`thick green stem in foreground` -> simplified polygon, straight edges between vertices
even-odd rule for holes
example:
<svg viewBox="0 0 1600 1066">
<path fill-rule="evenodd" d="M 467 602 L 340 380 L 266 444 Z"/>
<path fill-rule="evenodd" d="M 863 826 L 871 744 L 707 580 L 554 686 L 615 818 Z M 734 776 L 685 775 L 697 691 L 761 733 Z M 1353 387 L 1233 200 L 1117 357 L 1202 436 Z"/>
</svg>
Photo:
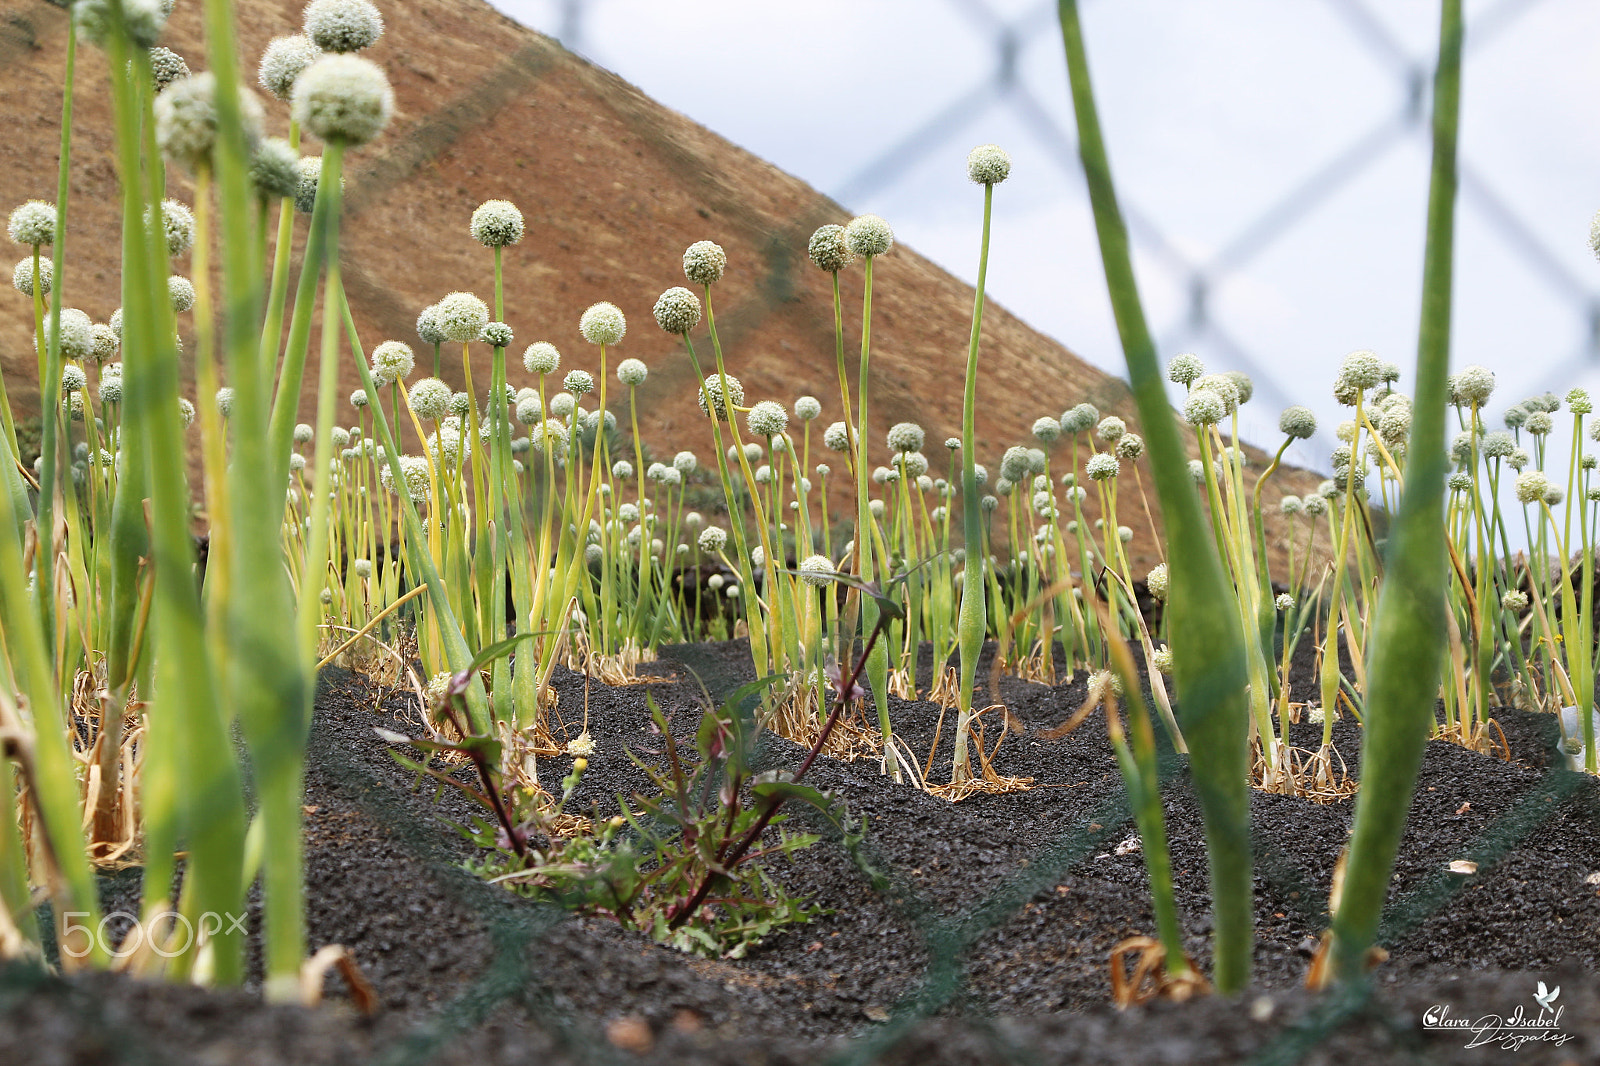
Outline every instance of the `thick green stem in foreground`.
<svg viewBox="0 0 1600 1066">
<path fill-rule="evenodd" d="M 1445 641 L 1444 615 L 1447 575 L 1443 507 L 1445 468 L 1445 416 L 1452 294 L 1453 217 L 1457 183 L 1457 142 L 1463 26 L 1461 0 L 1442 0 L 1439 61 L 1434 82 L 1433 147 L 1417 377 L 1406 484 L 1389 541 L 1386 575 L 1371 639 L 1361 779 L 1342 894 L 1333 923 L 1333 968 L 1340 981 L 1363 980 L 1367 953 L 1375 938 L 1427 737 L 1431 731 Z"/>
<path fill-rule="evenodd" d="M 968 755 L 968 732 L 971 721 L 975 670 L 987 628 L 984 577 L 985 557 L 983 552 L 980 502 L 975 470 L 975 413 L 978 354 L 984 306 L 994 184 L 985 184 L 980 256 L 967 358 L 963 405 L 962 454 L 963 515 L 965 546 L 962 593 L 958 621 L 959 679 L 958 705 L 959 713 L 952 767 L 952 783 L 971 777 Z M 943 668 L 936 660 L 935 671 Z"/>
<path fill-rule="evenodd" d="M 1231 613 L 1220 609 L 1235 593 L 1226 583 L 1211 534 L 1188 474 L 1187 458 L 1169 406 L 1153 343 L 1145 320 L 1130 257 L 1127 232 L 1118 206 L 1098 119 L 1075 0 L 1060 0 L 1059 11 L 1080 145 L 1110 295 L 1151 462 L 1170 548 L 1169 625 L 1182 639 L 1173 641 L 1174 675 L 1180 702 L 1180 723 L 1191 752 L 1191 771 L 1204 816 L 1214 908 L 1216 987 L 1225 994 L 1241 991 L 1249 981 L 1253 937 L 1252 880 L 1248 794 L 1249 759 L 1245 661 L 1241 635 Z"/>
</svg>

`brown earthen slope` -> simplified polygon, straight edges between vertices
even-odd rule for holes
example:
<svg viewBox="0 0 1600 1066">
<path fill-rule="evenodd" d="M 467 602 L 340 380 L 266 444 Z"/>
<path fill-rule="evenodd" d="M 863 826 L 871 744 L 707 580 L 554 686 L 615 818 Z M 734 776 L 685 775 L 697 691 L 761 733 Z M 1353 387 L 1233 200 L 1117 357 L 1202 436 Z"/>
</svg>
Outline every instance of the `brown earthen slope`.
<svg viewBox="0 0 1600 1066">
<path fill-rule="evenodd" d="M 688 447 L 707 457 L 711 435 L 694 402 L 693 377 L 680 344 L 657 330 L 649 311 L 661 290 L 682 283 L 680 254 L 694 240 L 714 239 L 728 251 L 729 274 L 715 289 L 717 320 L 730 372 L 743 379 L 749 400 L 817 395 L 825 407 L 817 429 L 840 416 L 829 280 L 805 258 L 806 238 L 822 223 L 847 221 L 848 213 L 829 199 L 476 0 L 387 3 L 387 33 L 368 54 L 389 72 L 399 107 L 382 139 L 350 156 L 342 261 L 347 292 L 366 346 L 394 337 L 417 345 L 414 321 L 419 310 L 455 288 L 492 293 L 492 256 L 466 232 L 471 211 L 486 198 L 512 199 L 528 218 L 528 237 L 505 255 L 506 319 L 516 333 L 515 354 L 534 340 L 551 340 L 563 351 L 563 365 L 598 370 L 596 349 L 577 336 L 578 315 L 593 301 L 610 300 L 625 310 L 631 327 L 617 354 L 644 359 L 652 375 L 639 391 L 642 436 L 657 456 Z M 873 463 L 887 461 L 884 430 L 903 419 L 924 425 L 936 473 L 944 468 L 943 439 L 957 433 L 973 290 L 902 244 L 876 266 L 871 374 Z M 994 469 L 1005 446 L 1026 440 L 1033 420 L 1085 401 L 1133 420 L 1127 388 L 991 302 L 984 318 L 978 404 L 979 459 Z M 0 207 L 32 197 L 54 199 L 66 14 L 41 0 L 17 0 L 0 9 L 0 113 L 9 118 L 9 136 L 0 140 Z M 80 49 L 65 299 L 103 322 L 118 304 L 117 194 L 103 56 Z M 37 409 L 29 311 L 13 292 L 0 312 L 0 355 L 8 391 L 19 409 Z M 298 31 L 300 0 L 269 0 L 239 6 L 241 49 L 248 70 L 272 36 Z M 203 68 L 198 3 L 180 3 L 164 43 Z M 852 384 L 861 318 L 862 272 L 858 266 L 843 277 Z M 1135 567 L 1141 572 L 1155 561 L 1154 541 L 1136 520 Z M 1287 470 L 1276 478 L 1281 492 L 1305 492 L 1313 475 Z M 473 374 L 481 392 L 488 380 L 490 349 L 475 344 Z M 463 379 L 458 351 L 445 359 L 444 378 L 460 389 Z M 273 101 L 267 109 L 274 132 L 284 133 L 287 109 Z M 312 371 L 302 406 L 307 418 L 314 408 Z M 187 200 L 187 179 L 173 174 L 172 191 Z M 352 367 L 340 376 L 346 394 L 358 384 Z M 511 383 L 529 383 L 513 357 Z"/>
</svg>

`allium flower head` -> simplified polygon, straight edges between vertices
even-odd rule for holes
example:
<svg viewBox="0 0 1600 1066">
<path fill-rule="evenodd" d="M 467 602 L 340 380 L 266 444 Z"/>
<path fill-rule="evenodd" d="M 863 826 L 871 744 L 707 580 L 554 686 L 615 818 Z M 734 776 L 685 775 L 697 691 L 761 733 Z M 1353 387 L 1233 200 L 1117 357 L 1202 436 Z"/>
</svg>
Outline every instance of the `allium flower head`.
<svg viewBox="0 0 1600 1066">
<path fill-rule="evenodd" d="M 911 452 L 918 451 L 923 447 L 925 436 L 922 427 L 914 423 L 903 422 L 892 426 L 887 435 L 887 444 L 891 451 L 900 452 Z"/>
<path fill-rule="evenodd" d="M 519 399 L 515 407 L 515 418 L 521 425 L 532 426 L 541 421 L 543 417 L 542 405 L 537 394 L 532 394 Z"/>
<path fill-rule="evenodd" d="M 217 117 L 215 101 L 216 83 L 212 72 L 204 72 L 175 82 L 156 98 L 154 105 L 157 144 L 167 158 L 194 172 L 209 164 L 217 133 Z M 260 141 L 263 113 L 259 100 L 249 91 L 241 88 L 238 93 L 242 122 L 247 145 L 252 149 Z"/>
<path fill-rule="evenodd" d="M 1103 442 L 1113 443 L 1121 438 L 1126 432 L 1126 423 L 1120 417 L 1109 415 L 1102 419 L 1096 428 L 1096 437 Z"/>
<path fill-rule="evenodd" d="M 1205 374 L 1204 363 L 1193 353 L 1180 353 L 1170 360 L 1167 369 L 1169 379 L 1175 383 L 1187 386 Z"/>
<path fill-rule="evenodd" d="M 308 423 L 298 423 L 294 428 L 292 432 L 292 440 L 297 444 L 305 444 L 311 442 L 314 436 L 314 428 Z"/>
<path fill-rule="evenodd" d="M 1295 516 L 1304 512 L 1304 506 L 1300 496 L 1290 494 L 1282 497 L 1279 504 L 1280 512 L 1287 516 Z"/>
<path fill-rule="evenodd" d="M 406 379 L 413 372 L 415 365 L 414 353 L 409 346 L 399 341 L 391 340 L 380 343 L 373 351 L 371 357 L 372 373 L 375 385 L 379 387 Z"/>
<path fill-rule="evenodd" d="M 1285 409 L 1280 415 L 1279 426 L 1280 431 L 1292 439 L 1308 439 L 1316 433 L 1316 418 L 1310 408 L 1300 405 L 1294 405 Z"/>
<path fill-rule="evenodd" d="M 166 199 L 161 203 L 161 221 L 169 255 L 180 256 L 188 253 L 194 242 L 196 221 L 193 214 L 188 207 L 176 200 Z"/>
<path fill-rule="evenodd" d="M 1509 457 L 1515 449 L 1515 441 L 1510 433 L 1503 431 L 1494 431 L 1487 434 L 1483 439 L 1480 450 L 1486 458 L 1501 459 Z"/>
<path fill-rule="evenodd" d="M 580 319 L 579 329 L 584 339 L 591 343 L 603 345 L 616 345 L 623 339 L 626 331 L 626 322 L 622 311 L 615 305 L 609 302 L 597 302 L 584 311 Z"/>
<path fill-rule="evenodd" d="M 122 378 L 118 375 L 102 377 L 99 384 L 98 393 L 100 401 L 104 404 L 116 404 L 122 400 L 123 388 Z"/>
<path fill-rule="evenodd" d="M 218 411 L 224 418 L 229 417 L 232 413 L 236 397 L 235 389 L 231 387 L 223 387 L 218 389 L 215 395 L 215 404 Z"/>
<path fill-rule="evenodd" d="M 1536 469 L 1519 473 L 1515 481 L 1515 491 L 1518 501 L 1526 505 L 1544 501 L 1551 486 L 1545 474 Z"/>
<path fill-rule="evenodd" d="M 1118 458 L 1130 462 L 1137 461 L 1144 453 L 1144 441 L 1139 435 L 1132 433 L 1127 433 L 1117 440 L 1114 451 Z"/>
<path fill-rule="evenodd" d="M 382 16 L 377 7 L 367 0 L 313 0 L 304 9 L 304 22 L 305 34 L 315 46 L 325 52 L 340 53 L 354 52 L 369 47 L 378 40 L 384 29 Z"/>
<path fill-rule="evenodd" d="M 723 394 L 723 375 L 713 374 L 707 377 L 701 389 L 697 390 L 697 401 L 703 413 L 710 415 L 712 411 L 707 402 L 714 408 L 716 421 L 727 421 L 729 417 Z M 738 379 L 732 375 L 726 375 L 728 398 L 734 406 L 742 406 L 744 401 L 744 391 Z"/>
<path fill-rule="evenodd" d="M 566 418 L 572 414 L 576 408 L 576 400 L 570 393 L 560 392 L 550 398 L 548 408 L 551 415 L 557 418 Z"/>
<path fill-rule="evenodd" d="M 309 214 L 313 212 L 322 172 L 322 160 L 320 156 L 306 156 L 299 159 L 299 184 L 295 193 L 295 209 L 302 214 Z M 345 181 L 341 173 L 340 188 L 344 189 Z"/>
<path fill-rule="evenodd" d="M 28 246 L 52 245 L 57 213 L 54 204 L 39 200 L 30 200 L 13 209 L 8 219 L 8 232 L 11 239 L 16 243 Z"/>
<path fill-rule="evenodd" d="M 1216 392 L 1207 389 L 1193 391 L 1189 394 L 1184 405 L 1184 419 L 1193 426 L 1212 425 L 1222 420 L 1226 413 L 1224 401 Z"/>
<path fill-rule="evenodd" d="M 407 496 L 414 502 L 426 502 L 430 493 L 428 460 L 421 456 L 401 455 L 398 460 Z M 380 464 L 380 481 L 392 492 L 396 491 L 393 482 L 391 469 L 388 463 Z"/>
<path fill-rule="evenodd" d="M 74 308 L 63 308 L 60 314 L 60 353 L 64 359 L 78 361 L 92 357 L 94 351 L 95 341 L 92 321 L 86 313 Z M 49 319 L 47 314 L 45 325 L 47 337 L 49 329 Z"/>
<path fill-rule="evenodd" d="M 1008 153 L 996 145 L 986 144 L 973 148 L 967 158 L 967 170 L 969 178 L 975 183 L 990 186 L 1003 182 L 1009 175 L 1011 167 L 1011 159 Z"/>
<path fill-rule="evenodd" d="M 120 342 L 118 336 L 108 325 L 95 323 L 92 327 L 93 343 L 92 356 L 98 362 L 103 363 L 113 358 L 117 352 Z M 120 364 L 113 364 L 118 366 L 120 374 Z M 106 373 L 106 369 L 101 372 Z"/>
<path fill-rule="evenodd" d="M 700 550 L 710 553 L 716 553 L 722 551 L 727 543 L 727 532 L 722 528 L 715 526 L 709 526 L 699 532 L 697 540 Z"/>
<path fill-rule="evenodd" d="M 685 276 L 692 283 L 698 285 L 707 285 L 714 284 L 722 278 L 727 262 L 727 257 L 721 246 L 709 240 L 703 240 L 694 243 L 684 252 L 682 260 Z"/>
<path fill-rule="evenodd" d="M 1107 453 L 1097 453 L 1090 457 L 1086 465 L 1086 473 L 1093 480 L 1104 480 L 1117 476 L 1120 469 L 1120 464 L 1115 456 Z"/>
<path fill-rule="evenodd" d="M 547 342 L 535 342 L 524 351 L 523 364 L 527 372 L 542 375 L 552 373 L 558 368 L 560 361 L 560 354 L 554 345 Z"/>
<path fill-rule="evenodd" d="M 386 75 L 376 63 L 359 56 L 330 54 L 321 57 L 303 72 L 294 84 L 291 105 L 293 117 L 301 126 L 322 140 L 356 146 L 369 142 L 386 127 L 394 108 L 394 95 Z M 352 3 L 361 0 L 315 0 L 315 3 Z"/>
<path fill-rule="evenodd" d="M 681 473 L 687 474 L 693 472 L 697 467 L 697 458 L 693 452 L 685 450 L 677 453 L 673 459 L 673 467 Z"/>
<path fill-rule="evenodd" d="M 1309 517 L 1319 517 L 1328 513 L 1328 501 L 1324 496 L 1316 494 L 1310 494 L 1303 499 L 1304 513 Z"/>
<path fill-rule="evenodd" d="M 821 403 L 813 396 L 801 396 L 794 402 L 793 410 L 796 418 L 803 422 L 811 422 L 820 416 L 822 409 Z"/>
<path fill-rule="evenodd" d="M 904 471 L 907 475 L 920 481 L 927 473 L 929 466 L 926 456 L 920 451 L 900 452 L 896 461 L 898 467 Z"/>
<path fill-rule="evenodd" d="M 1099 411 L 1093 404 L 1081 403 L 1064 412 L 1060 421 L 1062 432 L 1068 435 L 1072 435 L 1092 429 L 1100 419 Z"/>
<path fill-rule="evenodd" d="M 294 85 L 300 74 L 321 56 L 321 51 L 303 34 L 275 37 L 263 51 L 258 67 L 258 79 L 261 87 L 278 99 L 288 101 L 291 97 Z"/>
<path fill-rule="evenodd" d="M 877 215 L 867 214 L 853 219 L 845 228 L 846 243 L 849 250 L 856 255 L 864 257 L 876 257 L 887 253 L 892 247 L 894 239 L 892 229 L 886 221 Z"/>
<path fill-rule="evenodd" d="M 190 76 L 192 72 L 183 57 L 170 49 L 157 46 L 149 50 L 149 60 L 154 91 L 158 94 L 176 81 Z"/>
<path fill-rule="evenodd" d="M 435 306 L 435 317 L 440 331 L 448 341 L 466 343 L 480 340 L 489 321 L 489 311 L 485 302 L 471 293 L 458 291 L 446 295 Z"/>
<path fill-rule="evenodd" d="M 1379 434 L 1386 444 L 1393 445 L 1403 442 L 1409 433 L 1413 418 L 1412 408 L 1408 405 L 1394 405 L 1380 416 L 1377 426 Z"/>
<path fill-rule="evenodd" d="M 836 273 L 847 268 L 854 259 L 854 255 L 847 243 L 845 227 L 833 223 L 819 227 L 808 241 L 808 255 L 814 265 L 825 272 Z"/>
<path fill-rule="evenodd" d="M 471 237 L 487 247 L 503 247 L 520 242 L 524 236 L 525 228 L 524 218 L 520 210 L 511 202 L 503 199 L 492 199 L 484 202 L 473 212 L 470 225 Z"/>
<path fill-rule="evenodd" d="M 1486 368 L 1479 365 L 1470 365 L 1448 378 L 1448 391 L 1451 403 L 1461 407 L 1484 406 L 1494 391 L 1495 385 L 1495 375 Z"/>
<path fill-rule="evenodd" d="M 1146 584 L 1151 596 L 1157 600 L 1164 602 L 1167 597 L 1169 586 L 1168 567 L 1163 563 L 1152 568 L 1147 575 Z"/>
<path fill-rule="evenodd" d="M 573 369 L 566 374 L 563 383 L 563 390 L 575 396 L 583 395 L 593 391 L 594 387 L 594 381 L 592 376 L 589 372 L 579 369 Z"/>
<path fill-rule="evenodd" d="M 168 288 L 173 310 L 180 313 L 190 310 L 194 305 L 196 298 L 196 292 L 194 286 L 188 279 L 178 275 L 170 275 L 168 281 Z"/>
<path fill-rule="evenodd" d="M 828 585 L 837 572 L 828 556 L 813 554 L 803 559 L 800 563 L 798 568 L 801 573 L 801 578 L 806 584 L 816 587 Z"/>
<path fill-rule="evenodd" d="M 1568 391 L 1565 398 L 1568 409 L 1575 414 L 1587 415 L 1593 412 L 1593 402 L 1587 390 L 1580 387 L 1574 387 Z"/>
<path fill-rule="evenodd" d="M 1193 391 L 1212 391 L 1223 402 L 1225 414 L 1231 414 L 1238 409 L 1240 393 L 1238 383 L 1226 374 L 1214 373 L 1205 375 L 1195 381 L 1191 387 Z"/>
<path fill-rule="evenodd" d="M 788 413 L 781 404 L 769 400 L 759 402 L 753 406 L 747 416 L 747 426 L 753 435 L 764 437 L 776 437 L 785 432 L 788 424 Z"/>
<path fill-rule="evenodd" d="M 625 386 L 632 388 L 642 385 L 648 378 L 648 366 L 641 360 L 634 358 L 630 358 L 621 361 L 617 366 L 616 373 L 619 382 Z"/>
<path fill-rule="evenodd" d="M 351 393 L 349 399 L 351 406 L 360 409 L 369 406 L 369 399 L 366 390 L 358 388 Z"/>
<path fill-rule="evenodd" d="M 838 452 L 843 452 L 849 450 L 858 435 L 847 428 L 846 423 L 842 421 L 835 421 L 826 428 L 823 435 L 823 443 L 828 449 Z"/>
<path fill-rule="evenodd" d="M 136 46 L 148 49 L 154 47 L 163 30 L 173 5 L 162 0 L 121 0 L 122 18 L 130 39 Z M 113 26 L 113 15 L 110 0 L 78 0 L 71 8 L 79 39 L 103 49 Z"/>
<path fill-rule="evenodd" d="M 699 298 L 689 289 L 679 286 L 664 291 L 654 305 L 653 314 L 660 328 L 667 333 L 677 335 L 686 334 L 699 323 L 702 313 Z"/>
<path fill-rule="evenodd" d="M 1523 428 L 1532 435 L 1539 436 L 1545 435 L 1552 431 L 1554 423 L 1549 413 L 1545 411 L 1533 411 L 1528 416 L 1524 424 Z"/>
<path fill-rule="evenodd" d="M 82 367 L 76 364 L 68 363 L 62 368 L 61 387 L 64 392 L 70 393 L 83 390 L 87 384 L 87 377 Z"/>
<path fill-rule="evenodd" d="M 1060 437 L 1061 429 L 1059 420 L 1051 416 L 1042 416 L 1033 423 L 1031 430 L 1034 437 L 1040 441 L 1047 444 L 1052 443 Z M 959 439 L 956 443 L 959 447 Z"/>
<path fill-rule="evenodd" d="M 482 332 L 482 340 L 494 347 L 501 348 L 509 347 L 513 343 L 514 335 L 510 326 L 503 322 L 490 321 L 486 324 Z"/>
<path fill-rule="evenodd" d="M 408 397 L 409 404 L 418 418 L 434 421 L 442 420 L 449 414 L 453 392 L 447 384 L 436 378 L 429 377 L 420 380 L 411 386 Z"/>
<path fill-rule="evenodd" d="M 1340 402 L 1352 407 L 1364 392 L 1380 384 L 1383 379 L 1383 363 L 1373 351 L 1357 349 L 1344 357 L 1334 384 L 1334 396 Z"/>
<path fill-rule="evenodd" d="M 1470 491 L 1472 484 L 1472 475 L 1464 471 L 1458 471 L 1450 474 L 1446 480 L 1446 488 L 1453 492 L 1465 492 Z"/>
<path fill-rule="evenodd" d="M 1004 452 L 1000 465 L 1002 479 L 1014 483 L 1022 481 L 1028 475 L 1030 466 L 1028 451 L 1025 447 L 1019 445 L 1010 447 Z"/>
<path fill-rule="evenodd" d="M 24 296 L 32 297 L 34 288 L 34 258 L 30 255 L 20 260 L 12 271 L 12 285 Z M 38 265 L 41 295 L 48 295 L 52 289 L 53 265 L 51 258 L 41 255 Z"/>
</svg>

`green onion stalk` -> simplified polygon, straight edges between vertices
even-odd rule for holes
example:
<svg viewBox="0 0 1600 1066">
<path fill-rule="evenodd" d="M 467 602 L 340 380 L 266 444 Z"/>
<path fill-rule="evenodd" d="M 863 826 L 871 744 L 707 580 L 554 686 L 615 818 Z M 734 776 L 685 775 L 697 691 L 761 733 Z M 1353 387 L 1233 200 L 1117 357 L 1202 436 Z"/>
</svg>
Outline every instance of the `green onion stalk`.
<svg viewBox="0 0 1600 1066">
<path fill-rule="evenodd" d="M 1434 81 L 1433 146 L 1413 424 L 1411 433 L 1409 474 L 1388 545 L 1386 574 L 1372 634 L 1362 758 L 1362 775 L 1340 901 L 1333 917 L 1332 968 L 1338 979 L 1349 984 L 1364 980 L 1368 953 L 1377 932 L 1426 741 L 1432 729 L 1443 647 L 1446 567 L 1442 507 L 1446 463 L 1444 431 L 1452 297 L 1452 267 L 1463 27 L 1461 0 L 1442 0 L 1439 57 Z"/>
<path fill-rule="evenodd" d="M 1174 672 L 1181 712 L 1180 723 L 1192 754 L 1190 766 L 1205 822 L 1214 915 L 1214 984 L 1225 994 L 1239 993 L 1249 982 L 1252 948 L 1253 896 L 1248 793 L 1249 757 L 1244 650 L 1237 624 L 1218 609 L 1231 596 L 1211 534 L 1187 471 L 1187 460 L 1168 404 L 1152 338 L 1146 324 L 1129 253 L 1127 231 L 1118 206 L 1093 95 L 1076 0 L 1059 0 L 1058 6 L 1083 162 L 1111 297 L 1168 534 L 1171 576 L 1168 608 L 1173 632 L 1184 637 L 1173 646 Z"/>
</svg>

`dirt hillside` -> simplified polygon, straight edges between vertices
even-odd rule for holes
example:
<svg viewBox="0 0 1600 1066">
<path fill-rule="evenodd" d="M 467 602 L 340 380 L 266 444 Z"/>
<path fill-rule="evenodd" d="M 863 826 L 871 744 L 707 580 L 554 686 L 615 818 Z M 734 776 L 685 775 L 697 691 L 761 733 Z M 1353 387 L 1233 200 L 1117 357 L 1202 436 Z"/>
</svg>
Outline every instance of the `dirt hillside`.
<svg viewBox="0 0 1600 1066">
<path fill-rule="evenodd" d="M 692 372 L 678 342 L 657 330 L 649 311 L 661 290 L 683 282 L 680 254 L 694 240 L 715 239 L 729 254 L 729 273 L 715 291 L 718 324 L 731 372 L 743 379 L 750 401 L 816 395 L 825 406 L 818 428 L 839 417 L 830 287 L 805 256 L 806 238 L 821 224 L 849 220 L 847 209 L 477 0 L 416 0 L 386 4 L 387 32 L 367 54 L 387 70 L 397 97 L 396 118 L 381 139 L 348 157 L 348 204 L 342 237 L 344 280 L 365 344 L 400 338 L 418 347 L 414 324 L 419 310 L 455 288 L 492 294 L 492 258 L 467 232 L 471 211 L 486 198 L 509 198 L 527 216 L 528 237 L 505 256 L 506 318 L 516 333 L 515 354 L 535 340 L 551 340 L 563 351 L 563 366 L 596 369 L 598 351 L 578 337 L 578 315 L 595 300 L 611 300 L 626 312 L 631 327 L 617 354 L 647 361 L 652 375 L 640 392 L 642 436 L 658 457 L 686 447 L 708 455 L 710 430 L 693 402 Z M 871 394 L 873 463 L 887 461 L 883 432 L 898 420 L 924 425 L 936 473 L 943 468 L 942 439 L 959 432 L 962 379 L 973 290 L 902 244 L 876 267 Z M 1107 413 L 1133 414 L 1127 388 L 991 302 L 985 315 L 978 411 L 979 458 L 994 470 L 1004 446 L 1024 441 L 1034 419 L 1087 400 Z M 44 0 L 4 0 L 0 10 L 0 109 L 10 128 L 0 142 L 0 209 L 33 197 L 54 200 L 67 15 Z M 103 54 L 87 47 L 79 51 L 65 300 L 103 322 L 118 305 L 117 200 Z M 8 288 L 0 298 L 0 355 L 8 391 L 19 411 L 38 410 L 27 301 Z M 300 0 L 261 0 L 238 6 L 244 68 L 250 71 L 270 38 L 299 30 Z M 199 3 L 182 0 L 163 43 L 203 69 Z M 843 276 L 851 368 L 859 340 L 862 276 L 859 266 Z M 1153 541 L 1139 521 L 1135 555 L 1141 571 L 1155 561 Z M 1281 492 L 1305 492 L 1314 476 L 1291 470 L 1277 480 Z M 475 345 L 474 381 L 486 388 L 490 349 Z M 286 106 L 270 101 L 270 131 L 286 132 Z M 458 353 L 445 361 L 445 379 L 462 387 Z M 169 192 L 188 199 L 187 179 L 174 173 Z M 356 388 L 355 369 L 347 367 L 341 388 Z M 513 385 L 529 383 L 513 357 Z M 309 386 L 302 407 L 309 419 L 315 403 Z"/>
</svg>

